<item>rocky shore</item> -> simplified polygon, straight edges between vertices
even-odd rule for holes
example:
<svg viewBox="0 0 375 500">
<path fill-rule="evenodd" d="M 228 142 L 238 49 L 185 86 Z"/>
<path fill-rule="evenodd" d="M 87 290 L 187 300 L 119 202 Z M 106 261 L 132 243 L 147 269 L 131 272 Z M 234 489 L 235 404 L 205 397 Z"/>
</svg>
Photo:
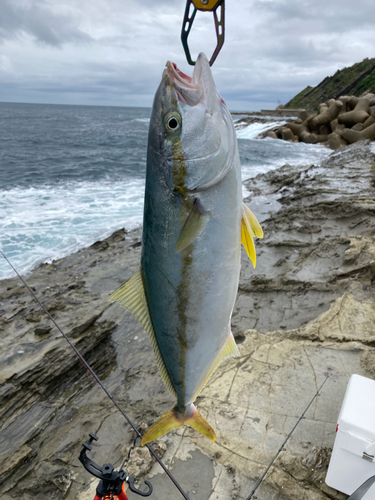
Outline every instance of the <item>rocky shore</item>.
<svg viewBox="0 0 375 500">
<path fill-rule="evenodd" d="M 325 486 L 324 480 L 335 436 L 336 422 L 349 376 L 354 373 L 375 377 L 375 337 L 373 327 L 375 316 L 375 157 L 369 139 L 333 152 L 321 166 L 283 167 L 245 182 L 250 195 L 246 201 L 262 221 L 265 237 L 257 242 L 257 266 L 254 271 L 244 252 L 239 289 L 232 325 L 241 356 L 222 363 L 198 398 L 197 406 L 217 432 L 216 444 L 203 439 L 188 427 L 176 430 L 154 443 L 155 448 L 192 500 L 245 499 L 327 375 L 328 381 L 257 491 L 257 500 L 343 500 L 347 497 Z M 90 456 L 98 463 L 112 462 L 117 467 L 127 455 L 133 433 L 23 286 L 17 278 L 0 281 L 0 421 L 0 497 L 4 500 L 61 500 L 93 500 L 96 483 L 78 461 L 81 444 L 93 431 L 99 438 Z M 40 265 L 26 281 L 132 419 L 143 429 L 172 407 L 173 398 L 162 384 L 146 333 L 131 315 L 107 300 L 110 293 L 139 267 L 141 231 L 119 230 L 109 238 L 51 264 Z M 143 447 L 132 451 L 128 473 L 150 480 L 155 488 L 150 500 L 178 500 L 180 494 Z M 139 497 L 129 492 L 129 500 Z"/>
<path fill-rule="evenodd" d="M 338 99 L 331 99 L 320 104 L 318 113 L 308 114 L 307 110 L 301 110 L 296 120 L 281 127 L 276 128 L 267 133 L 268 137 L 281 139 L 293 142 L 303 142 L 313 144 L 321 143 L 335 150 L 342 148 L 349 144 L 368 139 L 374 142 L 375 138 L 375 94 L 368 93 L 360 97 L 350 96 L 342 96 Z"/>
</svg>

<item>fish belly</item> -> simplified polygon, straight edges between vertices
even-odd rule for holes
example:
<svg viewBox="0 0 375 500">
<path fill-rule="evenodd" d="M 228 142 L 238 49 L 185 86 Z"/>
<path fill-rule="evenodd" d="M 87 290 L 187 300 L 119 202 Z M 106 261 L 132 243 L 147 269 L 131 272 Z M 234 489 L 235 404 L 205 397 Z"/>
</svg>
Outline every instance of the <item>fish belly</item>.
<svg viewBox="0 0 375 500">
<path fill-rule="evenodd" d="M 175 252 L 176 244 L 189 211 L 183 199 L 165 188 L 158 180 L 157 176 L 149 175 L 146 184 L 144 223 L 141 267 L 151 319 L 161 354 L 177 396 L 179 408 L 193 402 L 213 368 L 230 333 L 230 321 L 237 292 L 240 268 L 241 222 L 241 182 L 239 168 L 232 168 L 223 180 L 206 192 L 198 194 L 199 201 L 210 214 L 210 219 L 202 234 L 191 244 L 179 253 Z"/>
</svg>

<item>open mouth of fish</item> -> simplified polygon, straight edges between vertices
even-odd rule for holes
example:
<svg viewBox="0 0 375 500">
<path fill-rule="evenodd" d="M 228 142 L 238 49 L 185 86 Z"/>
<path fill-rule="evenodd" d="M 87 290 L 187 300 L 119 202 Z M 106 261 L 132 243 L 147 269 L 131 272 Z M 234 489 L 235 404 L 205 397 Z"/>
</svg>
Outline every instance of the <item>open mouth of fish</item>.
<svg viewBox="0 0 375 500">
<path fill-rule="evenodd" d="M 220 103 L 226 104 L 219 94 L 218 95 L 211 71 L 208 59 L 202 52 L 198 57 L 191 77 L 187 75 L 179 69 L 175 63 L 168 61 L 166 66 L 168 74 L 174 86 L 178 98 L 181 103 L 191 106 L 196 106 L 199 102 L 204 101 L 207 111 L 211 114 L 220 109 Z"/>
<path fill-rule="evenodd" d="M 187 75 L 177 68 L 176 64 L 169 61 L 167 63 L 167 68 L 168 74 L 172 81 L 179 100 L 182 103 L 187 105 L 194 106 L 202 100 L 203 96 L 203 90 L 201 85 L 194 79 L 195 71 L 194 67 L 193 78 Z"/>
</svg>

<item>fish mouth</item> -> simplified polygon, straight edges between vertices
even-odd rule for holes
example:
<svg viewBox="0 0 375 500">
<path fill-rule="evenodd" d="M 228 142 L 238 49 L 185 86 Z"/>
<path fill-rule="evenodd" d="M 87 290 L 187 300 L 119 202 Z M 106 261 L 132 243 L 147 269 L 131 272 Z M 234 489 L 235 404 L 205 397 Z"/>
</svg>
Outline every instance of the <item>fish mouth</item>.
<svg viewBox="0 0 375 500">
<path fill-rule="evenodd" d="M 167 73 L 174 88 L 180 102 L 185 105 L 194 106 L 202 102 L 204 103 L 208 112 L 212 115 L 215 111 L 219 111 L 222 99 L 216 89 L 208 59 L 204 53 L 200 53 L 195 64 L 192 77 L 179 70 L 176 64 L 168 61 L 166 65 Z"/>
<path fill-rule="evenodd" d="M 194 81 L 193 78 L 187 75 L 180 70 L 178 68 L 176 64 L 168 61 L 166 65 L 168 75 L 170 78 L 178 98 L 181 103 L 186 105 L 193 106 L 197 105 L 201 101 L 203 97 L 203 89 L 198 82 Z"/>
<path fill-rule="evenodd" d="M 176 64 L 168 61 L 163 75 L 165 92 L 168 96 L 173 108 L 179 110 L 182 116 L 197 117 L 200 133 L 196 133 L 197 128 L 193 119 L 188 122 L 186 127 L 182 127 L 181 137 L 184 173 L 183 190 L 181 184 L 171 184 L 170 188 L 174 194 L 180 195 L 181 191 L 188 195 L 195 194 L 207 190 L 219 182 L 226 174 L 233 164 L 236 147 L 236 139 L 231 117 L 225 103 L 216 89 L 208 59 L 202 52 L 198 57 L 191 77 L 179 70 Z M 196 116 L 191 108 L 197 108 Z"/>
</svg>

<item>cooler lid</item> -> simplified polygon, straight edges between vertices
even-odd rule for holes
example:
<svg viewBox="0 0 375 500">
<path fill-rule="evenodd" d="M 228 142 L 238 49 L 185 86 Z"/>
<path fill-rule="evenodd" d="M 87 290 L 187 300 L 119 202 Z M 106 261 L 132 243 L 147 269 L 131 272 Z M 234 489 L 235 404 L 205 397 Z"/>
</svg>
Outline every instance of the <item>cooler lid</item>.
<svg viewBox="0 0 375 500">
<path fill-rule="evenodd" d="M 340 430 L 346 430 L 354 433 L 370 441 L 375 441 L 375 381 L 356 374 L 351 376 L 347 388 L 339 416 L 338 422 Z"/>
</svg>

